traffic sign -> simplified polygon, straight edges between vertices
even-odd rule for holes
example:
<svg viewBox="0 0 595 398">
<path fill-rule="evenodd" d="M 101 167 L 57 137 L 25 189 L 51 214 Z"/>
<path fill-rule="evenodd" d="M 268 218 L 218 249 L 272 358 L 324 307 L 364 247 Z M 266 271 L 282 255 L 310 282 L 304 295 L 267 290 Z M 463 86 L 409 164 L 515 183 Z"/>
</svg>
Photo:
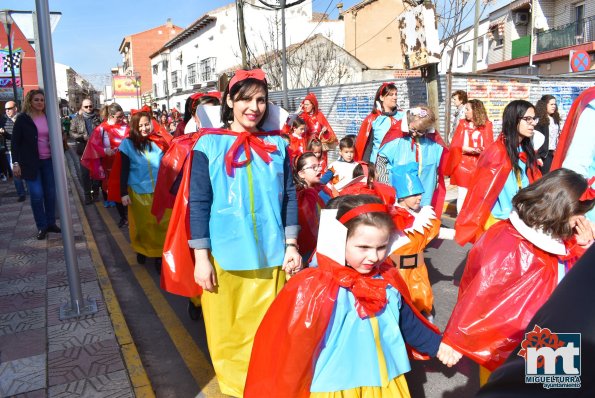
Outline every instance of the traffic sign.
<svg viewBox="0 0 595 398">
<path fill-rule="evenodd" d="M 591 60 L 589 54 L 585 51 L 574 51 L 576 52 L 571 52 L 570 57 L 570 67 L 572 72 L 580 72 L 590 70 L 591 64 Z"/>
</svg>

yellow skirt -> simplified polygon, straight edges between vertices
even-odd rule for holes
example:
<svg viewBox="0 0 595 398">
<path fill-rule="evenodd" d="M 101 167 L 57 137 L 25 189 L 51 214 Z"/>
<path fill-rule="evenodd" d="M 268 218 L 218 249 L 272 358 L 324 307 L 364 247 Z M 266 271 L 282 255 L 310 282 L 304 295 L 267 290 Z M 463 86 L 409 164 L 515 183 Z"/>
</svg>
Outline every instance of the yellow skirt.
<svg viewBox="0 0 595 398">
<path fill-rule="evenodd" d="M 160 223 L 158 223 L 155 217 L 151 212 L 153 200 L 153 194 L 138 194 L 129 188 L 128 192 L 131 199 L 131 203 L 128 207 L 129 233 L 132 247 L 135 252 L 145 255 L 147 257 L 161 258 L 166 234 L 171 215 L 171 209 L 167 209 Z"/>
<path fill-rule="evenodd" d="M 218 286 L 215 292 L 204 292 L 201 299 L 202 308 L 205 325 L 208 348 L 222 394 L 241 397 L 243 393 L 254 337 L 261 321 L 269 307 L 285 283 L 285 272 L 278 267 L 246 271 L 226 271 L 221 268 L 216 261 L 211 260 L 216 272 Z M 241 261 L 240 255 L 237 261 Z"/>
<path fill-rule="evenodd" d="M 409 398 L 410 395 L 407 383 L 404 375 L 400 375 L 390 381 L 386 387 L 362 387 L 334 392 L 322 392 L 310 393 L 310 398 L 402 398 Z"/>
</svg>

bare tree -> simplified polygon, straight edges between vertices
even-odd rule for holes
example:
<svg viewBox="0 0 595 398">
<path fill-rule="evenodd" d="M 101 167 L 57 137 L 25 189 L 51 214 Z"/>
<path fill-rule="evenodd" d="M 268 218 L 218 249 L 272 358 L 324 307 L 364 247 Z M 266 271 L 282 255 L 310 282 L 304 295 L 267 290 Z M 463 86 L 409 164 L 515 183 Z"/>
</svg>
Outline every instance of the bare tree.
<svg viewBox="0 0 595 398">
<path fill-rule="evenodd" d="M 462 36 L 460 33 L 464 25 L 468 25 L 471 17 L 475 10 L 475 1 L 469 0 L 436 0 L 436 7 L 439 18 L 440 30 L 440 40 L 442 44 L 441 59 L 445 52 L 449 51 L 449 60 L 446 73 L 446 97 L 445 108 L 446 112 L 445 119 L 445 136 L 447 143 L 449 142 L 451 126 L 450 116 L 452 83 L 452 71 L 456 47 L 462 42 Z M 480 15 L 483 15 L 486 7 L 490 0 L 481 0 L 481 10 Z"/>
</svg>

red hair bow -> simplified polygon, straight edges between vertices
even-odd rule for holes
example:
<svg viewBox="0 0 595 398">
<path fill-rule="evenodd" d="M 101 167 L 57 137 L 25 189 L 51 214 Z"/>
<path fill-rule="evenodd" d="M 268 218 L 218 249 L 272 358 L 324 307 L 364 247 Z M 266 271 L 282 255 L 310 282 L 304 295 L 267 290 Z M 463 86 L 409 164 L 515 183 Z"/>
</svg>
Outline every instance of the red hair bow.
<svg viewBox="0 0 595 398">
<path fill-rule="evenodd" d="M 147 105 L 144 105 L 142 108 L 138 109 L 131 109 L 131 115 L 135 115 L 137 113 L 141 112 L 145 112 L 151 114 L 152 112 L 151 107 Z"/>
<path fill-rule="evenodd" d="M 204 96 L 214 97 L 220 100 L 221 100 L 221 93 L 218 91 L 213 91 L 209 92 L 201 92 L 192 94 L 190 97 L 192 100 L 196 100 Z"/>
<path fill-rule="evenodd" d="M 265 72 L 261 69 L 254 69 L 252 70 L 237 70 L 232 78 L 229 83 L 229 90 L 231 91 L 232 87 L 238 82 L 246 79 L 251 78 L 263 81 L 266 81 L 266 77 Z"/>
<path fill-rule="evenodd" d="M 579 201 L 587 201 L 595 199 L 595 189 L 592 188 L 593 183 L 595 183 L 595 175 L 588 180 L 588 184 L 587 188 L 584 193 L 583 193 L 579 199 Z"/>
<path fill-rule="evenodd" d="M 412 226 L 415 220 L 415 217 L 405 209 L 397 206 L 391 213 L 391 216 L 398 230 L 404 231 Z"/>
</svg>

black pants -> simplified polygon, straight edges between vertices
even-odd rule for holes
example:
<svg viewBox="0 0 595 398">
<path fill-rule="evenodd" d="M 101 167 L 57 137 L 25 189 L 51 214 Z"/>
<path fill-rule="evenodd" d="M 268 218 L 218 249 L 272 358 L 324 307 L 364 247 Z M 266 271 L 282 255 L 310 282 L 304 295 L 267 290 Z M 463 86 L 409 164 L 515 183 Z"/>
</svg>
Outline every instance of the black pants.
<svg viewBox="0 0 595 398">
<path fill-rule="evenodd" d="M 93 180 L 90 177 L 90 173 L 88 169 L 81 164 L 80 167 L 80 180 L 86 197 L 91 197 L 93 193 L 98 193 L 101 186 L 101 181 Z"/>
<path fill-rule="evenodd" d="M 556 151 L 550 150 L 549 150 L 546 156 L 543 160 L 543 166 L 541 167 L 542 175 L 549 173 L 553 160 L 555 152 Z"/>
</svg>

